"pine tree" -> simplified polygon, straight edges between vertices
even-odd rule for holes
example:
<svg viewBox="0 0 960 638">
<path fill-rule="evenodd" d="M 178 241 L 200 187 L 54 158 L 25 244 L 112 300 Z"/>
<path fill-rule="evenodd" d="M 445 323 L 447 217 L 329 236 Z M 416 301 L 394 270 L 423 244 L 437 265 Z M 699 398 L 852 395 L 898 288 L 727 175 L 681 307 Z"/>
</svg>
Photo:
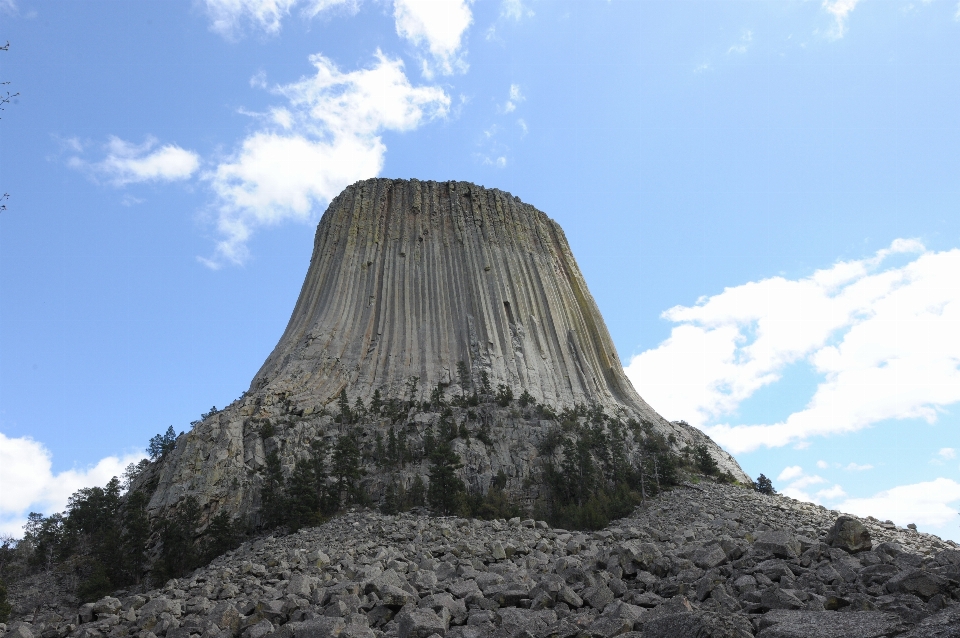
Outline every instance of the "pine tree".
<svg viewBox="0 0 960 638">
<path fill-rule="evenodd" d="M 388 461 L 382 435 L 378 430 L 375 436 L 375 461 L 378 467 L 384 467 Z"/>
<path fill-rule="evenodd" d="M 319 520 L 320 501 L 316 488 L 316 479 L 313 460 L 299 460 L 288 483 L 286 493 L 287 519 L 292 530 L 295 531 L 304 526 L 317 524 Z"/>
<path fill-rule="evenodd" d="M 461 391 L 461 400 L 464 400 L 466 396 L 466 392 L 468 387 L 472 386 L 469 369 L 466 363 L 462 360 L 457 362 L 457 375 Z"/>
<path fill-rule="evenodd" d="M 238 546 L 240 536 L 235 522 L 226 511 L 220 511 L 211 521 L 205 532 L 206 536 L 202 546 L 202 562 L 207 563 Z"/>
<path fill-rule="evenodd" d="M 261 489 L 261 517 L 263 528 L 270 529 L 280 526 L 285 522 L 286 506 L 284 495 L 285 484 L 278 452 L 274 450 L 267 454 L 264 480 Z"/>
<path fill-rule="evenodd" d="M 345 389 L 342 389 L 338 399 L 338 403 L 340 423 L 345 425 L 352 423 L 352 418 L 348 398 Z"/>
<path fill-rule="evenodd" d="M 148 445 L 147 452 L 152 460 L 156 460 L 164 456 L 175 447 L 175 443 L 177 436 L 171 424 L 163 435 L 158 434 L 151 438 Z"/>
<path fill-rule="evenodd" d="M 436 437 L 432 426 L 426 430 L 424 437 L 424 455 L 428 458 L 432 456 L 436 448 Z"/>
<path fill-rule="evenodd" d="M 716 461 L 710 453 L 705 444 L 700 444 L 694 447 L 694 459 L 696 466 L 703 474 L 710 475 L 715 475 L 719 473 L 719 467 Z"/>
<path fill-rule="evenodd" d="M 437 443 L 434 451 L 430 458 L 432 464 L 429 472 L 430 482 L 427 497 L 431 508 L 444 515 L 453 514 L 462 508 L 466 490 L 463 482 L 454 472 L 463 466 L 458 455 L 454 451 L 449 441 L 442 440 Z"/>
<path fill-rule="evenodd" d="M 400 462 L 398 445 L 396 433 L 392 427 L 388 433 L 387 444 L 387 448 L 386 452 L 389 463 L 392 467 L 397 467 Z"/>
<path fill-rule="evenodd" d="M 405 463 L 411 458 L 408 444 L 406 431 L 404 430 L 398 435 L 397 448 L 397 457 L 399 465 L 401 469 L 405 467 Z"/>
<path fill-rule="evenodd" d="M 360 460 L 361 456 L 359 448 L 353 434 L 343 434 L 338 439 L 333 452 L 331 472 L 336 479 L 336 501 L 338 508 L 342 502 L 345 493 L 351 501 L 358 500 L 360 493 L 359 481 L 362 475 Z"/>
<path fill-rule="evenodd" d="M 756 481 L 755 486 L 756 491 L 762 494 L 769 495 L 774 495 L 778 493 L 774 488 L 771 480 L 763 474 L 760 474 Z"/>
<path fill-rule="evenodd" d="M 138 490 L 128 495 L 123 514 L 123 525 L 124 529 L 122 539 L 124 566 L 129 575 L 130 581 L 136 583 L 140 582 L 146 563 L 146 547 L 150 534 L 150 525 L 146 510 L 149 499 L 145 493 Z"/>
<path fill-rule="evenodd" d="M 426 488 L 422 478 L 419 474 L 415 476 L 410 489 L 407 493 L 407 503 L 409 507 L 415 507 L 424 505 L 426 496 Z"/>
<path fill-rule="evenodd" d="M 397 514 L 400 510 L 400 504 L 401 500 L 398 495 L 396 486 L 394 480 L 390 480 L 385 488 L 383 501 L 380 508 L 383 513 L 390 515 Z"/>
<path fill-rule="evenodd" d="M 200 516 L 200 507 L 195 497 L 191 496 L 182 501 L 173 515 L 161 522 L 159 532 L 161 544 L 160 556 L 154 566 L 153 573 L 154 584 L 160 586 L 169 579 L 181 576 L 197 566 L 199 555 L 194 539 Z"/>
<path fill-rule="evenodd" d="M 6 623 L 10 616 L 12 611 L 12 605 L 8 602 L 7 597 L 8 594 L 7 589 L 3 582 L 0 582 L 0 623 Z"/>
</svg>

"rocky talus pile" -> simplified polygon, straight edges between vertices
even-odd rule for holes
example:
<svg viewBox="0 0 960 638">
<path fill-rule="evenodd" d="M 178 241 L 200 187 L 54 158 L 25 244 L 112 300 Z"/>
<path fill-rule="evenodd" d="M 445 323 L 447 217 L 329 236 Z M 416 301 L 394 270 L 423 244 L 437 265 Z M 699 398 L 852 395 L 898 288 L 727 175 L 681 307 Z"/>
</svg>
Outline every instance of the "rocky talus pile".
<svg viewBox="0 0 960 638">
<path fill-rule="evenodd" d="M 372 511 L 350 512 L 319 527 L 249 542 L 184 578 L 171 580 L 161 590 L 101 600 L 70 612 L 43 611 L 8 624 L 4 638 L 265 638 L 479 638 L 495 636 L 531 638 L 736 637 L 789 638 L 960 637 L 960 551 L 955 543 L 878 521 L 846 517 L 814 505 L 719 484 L 683 485 L 597 533 L 564 531 L 533 520 L 487 521 L 412 515 L 387 516 Z"/>
</svg>

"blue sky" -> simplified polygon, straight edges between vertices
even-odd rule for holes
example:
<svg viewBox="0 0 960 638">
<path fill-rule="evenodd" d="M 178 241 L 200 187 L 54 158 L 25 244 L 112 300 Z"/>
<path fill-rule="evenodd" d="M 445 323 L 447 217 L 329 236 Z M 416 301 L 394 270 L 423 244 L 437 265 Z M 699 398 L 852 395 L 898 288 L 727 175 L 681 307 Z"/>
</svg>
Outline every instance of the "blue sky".
<svg viewBox="0 0 960 638">
<path fill-rule="evenodd" d="M 352 181 L 373 176 L 469 181 L 512 192 L 561 223 L 638 391 L 665 416 L 699 426 L 734 453 L 750 475 L 765 474 L 786 494 L 960 539 L 960 57 L 960 4 L 951 1 L 664 2 L 231 0 L 79 3 L 0 0 L 0 78 L 16 96 L 0 115 L 0 190 L 11 194 L 0 217 L 0 531 L 16 535 L 28 510 L 55 511 L 81 486 L 104 481 L 140 455 L 149 437 L 171 425 L 181 431 L 212 405 L 222 406 L 239 396 L 282 333 L 307 269 L 315 225 L 331 197 Z"/>
</svg>

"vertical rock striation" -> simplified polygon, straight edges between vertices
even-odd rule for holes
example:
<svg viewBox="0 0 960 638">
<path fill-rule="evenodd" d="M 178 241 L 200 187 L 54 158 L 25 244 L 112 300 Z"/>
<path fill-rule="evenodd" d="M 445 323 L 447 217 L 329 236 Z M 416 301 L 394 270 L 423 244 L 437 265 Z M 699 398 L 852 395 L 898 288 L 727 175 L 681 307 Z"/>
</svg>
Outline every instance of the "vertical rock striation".
<svg viewBox="0 0 960 638">
<path fill-rule="evenodd" d="M 431 432 L 451 418 L 465 434 L 452 443 L 464 466 L 458 472 L 471 491 L 486 493 L 494 477 L 505 474 L 511 494 L 530 505 L 538 496 L 535 480 L 543 466 L 540 442 L 558 423 L 514 404 L 500 407 L 489 400 L 475 409 L 424 408 L 422 401 L 441 391 L 448 401 L 475 392 L 485 376 L 492 388 L 507 386 L 517 398 L 525 392 L 555 412 L 580 404 L 598 407 L 620 422 L 632 420 L 661 434 L 676 449 L 705 444 L 721 469 L 740 481 L 749 481 L 735 460 L 695 428 L 666 421 L 641 399 L 626 377 L 608 332 L 560 227 L 539 210 L 504 192 L 461 182 L 373 179 L 354 184 L 334 199 L 318 225 L 312 260 L 292 316 L 281 338 L 241 399 L 195 426 L 144 480 L 156 484 L 149 508 L 155 516 L 176 507 L 186 495 L 196 497 L 207 520 L 219 510 L 257 521 L 267 456 L 275 451 L 288 478 L 299 460 L 310 457 L 311 443 L 323 440 L 331 447 L 348 430 L 359 436 L 365 466 L 364 491 L 379 501 L 390 482 L 409 487 L 417 477 L 426 479 L 430 463 L 422 458 Z M 378 390 L 382 398 L 406 399 L 402 413 L 371 414 L 362 422 L 345 423 L 336 417 L 338 396 L 345 391 L 351 407 L 359 400 L 368 406 Z M 377 446 L 394 433 L 419 452 L 421 460 L 389 472 L 376 462 Z M 636 457 L 638 440 L 628 433 L 627 455 Z M 468 366 L 467 387 L 460 387 L 459 362 Z M 411 397 L 408 386 L 412 377 L 419 378 L 418 395 Z"/>
<path fill-rule="evenodd" d="M 286 392 L 297 402 L 326 402 L 346 388 L 351 397 L 369 398 L 376 389 L 388 395 L 402 395 L 410 376 L 418 376 L 424 386 L 457 382 L 456 364 L 466 362 L 475 383 L 484 370 L 495 387 L 501 383 L 551 405 L 564 408 L 575 403 L 599 403 L 608 408 L 628 408 L 653 420 L 655 412 L 640 398 L 624 374 L 617 352 L 559 225 L 537 209 L 504 192 L 467 183 L 371 179 L 350 186 L 330 204 L 317 229 L 313 257 L 298 301 L 282 338 L 252 382 L 251 391 Z"/>
</svg>

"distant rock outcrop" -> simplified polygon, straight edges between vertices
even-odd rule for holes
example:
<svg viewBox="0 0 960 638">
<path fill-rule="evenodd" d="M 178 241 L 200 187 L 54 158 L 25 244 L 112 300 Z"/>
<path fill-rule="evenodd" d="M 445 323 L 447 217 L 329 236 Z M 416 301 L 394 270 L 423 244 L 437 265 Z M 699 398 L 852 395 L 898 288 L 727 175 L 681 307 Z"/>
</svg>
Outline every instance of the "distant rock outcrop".
<svg viewBox="0 0 960 638">
<path fill-rule="evenodd" d="M 318 225 L 311 264 L 287 328 L 243 397 L 220 413 L 211 414 L 180 440 L 152 477 L 158 484 L 149 507 L 156 514 L 175 506 L 186 495 L 195 495 L 208 518 L 221 509 L 245 516 L 257 511 L 267 455 L 276 450 L 285 476 L 310 452 L 311 441 L 325 441 L 332 446 L 349 425 L 358 438 L 366 464 L 365 491 L 378 503 L 390 483 L 404 486 L 427 474 L 427 463 L 405 465 L 387 474 L 375 463 L 374 450 L 391 434 L 413 449 L 425 450 L 435 428 L 454 425 L 461 435 L 451 444 L 464 465 L 458 471 L 470 490 L 484 492 L 501 472 L 507 479 L 507 489 L 519 500 L 531 504 L 538 494 L 531 481 L 542 465 L 540 442 L 564 410 L 582 410 L 571 418 L 585 422 L 584 405 L 618 422 L 640 424 L 678 449 L 702 446 L 733 480 L 750 481 L 734 460 L 694 427 L 666 421 L 639 396 L 625 374 L 610 336 L 559 225 L 540 211 L 505 192 L 461 182 L 373 179 L 354 184 L 334 199 Z M 336 415 L 337 401 L 364 406 L 393 398 L 407 401 L 388 415 L 379 407 L 348 423 Z M 471 408 L 453 400 L 486 391 L 487 403 Z M 622 443 L 629 457 L 636 450 L 638 427 Z M 494 392 L 510 400 L 491 401 Z"/>
</svg>

